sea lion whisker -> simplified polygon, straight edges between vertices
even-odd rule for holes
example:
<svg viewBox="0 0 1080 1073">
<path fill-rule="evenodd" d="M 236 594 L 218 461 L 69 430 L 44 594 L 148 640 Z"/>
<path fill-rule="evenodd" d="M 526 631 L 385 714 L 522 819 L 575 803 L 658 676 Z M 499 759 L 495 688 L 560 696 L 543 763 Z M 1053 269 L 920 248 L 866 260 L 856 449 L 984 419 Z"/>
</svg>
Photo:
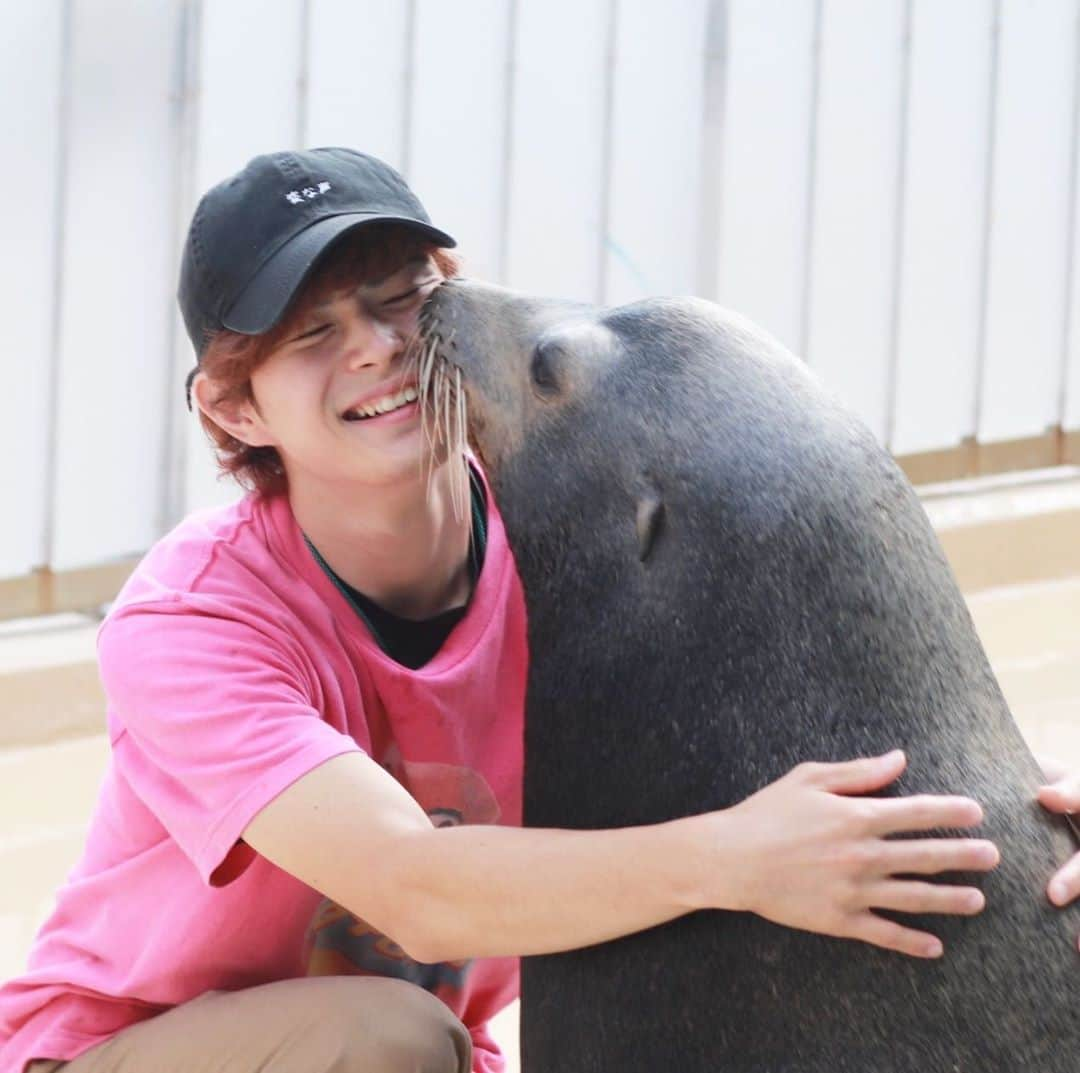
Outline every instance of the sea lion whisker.
<svg viewBox="0 0 1080 1073">
<path fill-rule="evenodd" d="M 441 414 L 443 438 L 449 451 L 453 448 L 452 439 L 451 402 L 451 385 L 444 364 L 442 368 L 443 373 Z M 458 498 L 458 490 L 456 478 L 452 471 L 450 485 L 451 503 L 455 518 L 461 520 L 461 510 Z"/>
<path fill-rule="evenodd" d="M 430 411 L 430 402 L 432 378 L 434 370 L 435 356 L 438 345 L 437 340 L 433 338 L 427 343 L 419 375 L 418 392 L 421 402 L 422 423 L 428 448 L 434 447 L 434 425 Z"/>
<path fill-rule="evenodd" d="M 456 420 L 453 448 L 453 454 L 464 462 L 466 442 L 465 430 L 466 422 L 466 401 L 462 386 L 461 369 L 455 366 L 454 373 Z M 468 474 L 467 463 L 458 466 L 460 491 L 461 495 L 462 510 L 467 511 L 468 481 Z M 471 511 L 467 514 L 471 519 Z"/>
<path fill-rule="evenodd" d="M 457 520 L 467 519 L 471 528 L 471 512 L 469 508 L 469 476 L 465 453 L 467 445 L 467 415 L 465 394 L 462 388 L 461 370 L 447 361 L 442 348 L 449 343 L 430 320 L 426 320 L 418 336 L 419 346 L 415 348 L 417 387 L 427 467 L 426 494 L 430 500 L 432 494 L 436 452 L 441 445 L 451 466 L 449 491 L 453 513 Z"/>
<path fill-rule="evenodd" d="M 417 388 L 422 432 L 426 448 L 421 461 L 421 467 L 427 466 L 426 476 L 429 493 L 432 464 L 432 454 L 434 443 L 429 407 L 430 383 L 434 351 L 437 344 L 434 339 L 425 339 L 419 356 L 418 381 Z"/>
<path fill-rule="evenodd" d="M 438 424 L 440 424 L 440 414 L 442 409 L 441 400 L 443 392 L 443 374 L 442 363 L 433 362 L 431 381 L 431 449 L 428 466 L 428 499 L 431 499 L 432 489 L 435 477 L 435 448 L 438 438 Z"/>
<path fill-rule="evenodd" d="M 425 347 L 422 353 L 421 364 L 418 377 L 419 381 L 418 389 L 421 396 L 426 399 L 430 386 L 438 343 L 437 337 L 433 336 L 425 342 Z"/>
</svg>

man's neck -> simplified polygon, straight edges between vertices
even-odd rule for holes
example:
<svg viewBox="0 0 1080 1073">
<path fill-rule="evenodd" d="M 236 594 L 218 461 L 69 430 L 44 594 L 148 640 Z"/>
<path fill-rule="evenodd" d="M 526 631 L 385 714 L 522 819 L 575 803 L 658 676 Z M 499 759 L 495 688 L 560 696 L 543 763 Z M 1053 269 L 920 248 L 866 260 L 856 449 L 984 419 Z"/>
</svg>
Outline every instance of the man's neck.
<svg viewBox="0 0 1080 1073">
<path fill-rule="evenodd" d="M 290 486 L 289 501 L 298 525 L 338 577 L 392 613 L 406 618 L 425 619 L 467 602 L 470 589 L 468 566 L 469 516 L 468 505 L 462 518 L 455 517 L 451 504 L 449 462 L 436 469 L 429 487 L 423 479 L 403 485 L 365 487 L 361 489 L 317 488 L 305 483 L 300 487 Z"/>
</svg>

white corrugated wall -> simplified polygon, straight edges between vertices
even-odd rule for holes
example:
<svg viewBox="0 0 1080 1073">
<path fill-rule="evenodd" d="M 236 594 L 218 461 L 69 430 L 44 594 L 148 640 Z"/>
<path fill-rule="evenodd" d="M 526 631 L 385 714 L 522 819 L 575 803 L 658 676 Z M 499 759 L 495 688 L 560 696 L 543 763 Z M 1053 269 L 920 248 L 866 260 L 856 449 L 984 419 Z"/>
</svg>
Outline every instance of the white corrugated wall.
<svg viewBox="0 0 1080 1073">
<path fill-rule="evenodd" d="M 260 151 L 344 143 L 378 154 L 403 170 L 437 222 L 459 237 L 470 273 L 538 292 L 616 303 L 655 293 L 698 293 L 748 313 L 802 355 L 898 455 L 1080 429 L 1080 287 L 1076 273 L 1078 0 L 422 0 L 0 0 L 0 139 L 7 210 L 0 257 L 4 390 L 0 397 L 0 468 L 7 507 L 0 531 L 0 579 L 109 562 L 141 551 L 187 510 L 237 494 L 216 481 L 201 431 L 183 407 L 182 380 L 192 358 L 171 298 L 183 232 L 198 193 Z"/>
</svg>

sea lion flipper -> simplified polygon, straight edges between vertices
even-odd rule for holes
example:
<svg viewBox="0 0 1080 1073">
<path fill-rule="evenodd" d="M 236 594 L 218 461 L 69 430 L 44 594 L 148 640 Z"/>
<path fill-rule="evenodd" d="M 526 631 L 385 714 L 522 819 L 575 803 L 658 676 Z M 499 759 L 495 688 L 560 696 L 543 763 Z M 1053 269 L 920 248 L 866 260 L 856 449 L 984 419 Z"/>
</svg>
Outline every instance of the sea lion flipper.
<svg viewBox="0 0 1080 1073">
<path fill-rule="evenodd" d="M 639 558 L 643 563 L 650 554 L 661 527 L 664 511 L 664 502 L 655 491 L 651 491 L 638 500 L 636 515 L 636 526 L 639 549 Z"/>
</svg>

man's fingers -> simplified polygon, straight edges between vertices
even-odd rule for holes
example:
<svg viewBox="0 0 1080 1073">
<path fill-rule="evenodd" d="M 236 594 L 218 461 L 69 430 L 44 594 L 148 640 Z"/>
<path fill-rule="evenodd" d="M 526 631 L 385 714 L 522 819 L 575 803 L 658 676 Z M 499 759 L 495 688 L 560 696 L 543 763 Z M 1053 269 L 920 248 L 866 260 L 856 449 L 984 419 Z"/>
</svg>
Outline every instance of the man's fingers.
<svg viewBox="0 0 1080 1073">
<path fill-rule="evenodd" d="M 938 839 L 888 841 L 883 843 L 882 856 L 883 872 L 891 875 L 900 874 L 910 874 L 931 875 L 946 872 L 986 872 L 996 867 L 1000 861 L 1000 854 L 996 846 L 990 841 L 973 839 Z"/>
<path fill-rule="evenodd" d="M 1041 787 L 1038 792 L 1038 799 L 1043 806 L 1054 813 L 1080 813 L 1080 776 L 1073 775 L 1063 778 L 1048 786 Z M 1055 874 L 1048 885 L 1047 892 L 1052 903 L 1058 906 L 1067 905 L 1080 896 L 1080 854 L 1077 854 L 1061 869 Z"/>
<path fill-rule="evenodd" d="M 942 828 L 964 828 L 978 825 L 983 819 L 982 810 L 978 803 L 968 798 L 926 795 L 918 795 L 910 797 L 866 802 L 872 819 L 870 833 L 878 835 L 917 831 L 926 831 Z"/>
<path fill-rule="evenodd" d="M 906 758 L 901 750 L 897 750 L 882 756 L 834 763 L 805 763 L 795 770 L 805 776 L 818 788 L 837 794 L 862 794 L 881 789 L 896 780 L 906 765 Z"/>
<path fill-rule="evenodd" d="M 1080 854 L 1077 854 L 1061 869 L 1054 875 L 1048 886 L 1048 896 L 1055 905 L 1063 906 L 1068 904 L 1080 896 Z"/>
<path fill-rule="evenodd" d="M 910 956 L 922 958 L 933 958 L 941 956 L 943 949 L 941 942 L 935 936 L 908 928 L 867 911 L 854 919 L 849 937 Z"/>
<path fill-rule="evenodd" d="M 970 916 L 979 913 L 985 906 L 985 898 L 979 889 L 905 880 L 888 880 L 872 886 L 868 892 L 871 907 L 920 914 L 926 913 Z"/>
<path fill-rule="evenodd" d="M 1072 812 L 1080 812 L 1080 777 L 1071 776 L 1039 789 L 1038 794 L 1039 801 L 1051 811 L 1059 813 Z"/>
</svg>

